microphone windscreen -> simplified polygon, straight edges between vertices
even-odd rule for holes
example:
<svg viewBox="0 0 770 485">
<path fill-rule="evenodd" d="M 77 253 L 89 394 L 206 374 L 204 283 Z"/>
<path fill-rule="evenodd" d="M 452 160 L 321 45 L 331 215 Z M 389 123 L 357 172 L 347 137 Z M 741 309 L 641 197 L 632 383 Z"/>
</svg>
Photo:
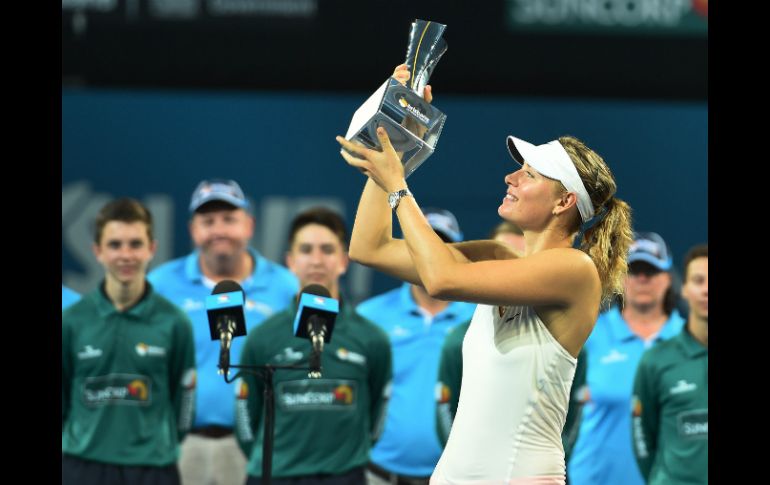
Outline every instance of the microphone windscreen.
<svg viewBox="0 0 770 485">
<path fill-rule="evenodd" d="M 331 297 L 329 290 L 321 285 L 315 284 L 305 286 L 302 290 L 301 293 L 311 294 L 328 298 Z"/>
<path fill-rule="evenodd" d="M 216 284 L 211 294 L 217 294 L 233 292 L 239 291 L 243 292 L 242 288 L 237 282 L 230 280 L 224 280 Z"/>
</svg>

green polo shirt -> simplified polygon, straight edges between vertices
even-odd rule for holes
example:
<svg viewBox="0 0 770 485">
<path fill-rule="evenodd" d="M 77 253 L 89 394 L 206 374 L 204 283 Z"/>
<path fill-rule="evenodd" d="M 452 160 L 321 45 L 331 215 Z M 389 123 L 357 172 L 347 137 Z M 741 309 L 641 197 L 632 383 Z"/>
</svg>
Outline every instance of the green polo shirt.
<svg viewBox="0 0 770 485">
<path fill-rule="evenodd" d="M 389 338 L 384 331 L 355 312 L 351 306 L 342 300 L 330 342 L 325 344 L 321 357 L 322 377 L 318 379 L 308 378 L 307 361 L 312 352 L 309 339 L 294 337 L 293 324 L 298 306 L 294 303 L 286 310 L 273 316 L 249 332 L 243 347 L 240 364 L 245 366 L 276 365 L 299 365 L 305 369 L 277 369 L 273 375 L 275 411 L 272 474 L 275 479 L 321 474 L 339 475 L 366 464 L 371 444 L 381 430 L 392 373 L 392 362 Z M 248 460 L 247 475 L 261 477 L 264 412 L 263 405 L 264 381 L 250 372 L 243 372 L 235 387 L 236 397 L 236 436 Z"/>
<path fill-rule="evenodd" d="M 641 472 L 650 485 L 708 484 L 708 349 L 694 339 L 685 326 L 679 335 L 652 348 L 644 353 L 636 373 L 632 403 L 632 435 L 634 452 Z"/>
<path fill-rule="evenodd" d="M 154 291 L 148 282 L 145 293 L 135 305 L 124 311 L 117 310 L 101 287 L 86 295 L 62 313 L 62 452 L 83 459 L 118 465 L 165 466 L 177 462 L 179 441 L 190 427 L 194 409 L 195 372 L 194 347 L 190 319 L 179 309 Z"/>
</svg>

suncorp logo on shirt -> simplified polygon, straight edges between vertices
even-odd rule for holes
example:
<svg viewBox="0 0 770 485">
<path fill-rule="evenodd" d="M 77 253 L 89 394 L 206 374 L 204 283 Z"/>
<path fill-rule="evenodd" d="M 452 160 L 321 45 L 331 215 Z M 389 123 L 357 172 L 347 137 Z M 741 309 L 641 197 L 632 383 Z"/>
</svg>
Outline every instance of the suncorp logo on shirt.
<svg viewBox="0 0 770 485">
<path fill-rule="evenodd" d="M 686 411 L 677 415 L 678 428 L 679 436 L 683 439 L 691 440 L 708 439 L 708 409 L 695 409 L 697 410 Z"/>
<path fill-rule="evenodd" d="M 111 374 L 111 375 L 89 378 L 83 383 L 82 394 L 84 403 L 90 407 L 117 404 L 134 404 L 145 405 L 150 402 L 151 394 L 151 386 L 149 381 L 145 376 L 126 374 Z"/>
<path fill-rule="evenodd" d="M 286 411 L 316 409 L 345 409 L 355 404 L 357 393 L 356 382 L 344 380 L 330 379 L 331 380 L 295 381 L 279 383 L 276 394 L 277 402 Z"/>
</svg>

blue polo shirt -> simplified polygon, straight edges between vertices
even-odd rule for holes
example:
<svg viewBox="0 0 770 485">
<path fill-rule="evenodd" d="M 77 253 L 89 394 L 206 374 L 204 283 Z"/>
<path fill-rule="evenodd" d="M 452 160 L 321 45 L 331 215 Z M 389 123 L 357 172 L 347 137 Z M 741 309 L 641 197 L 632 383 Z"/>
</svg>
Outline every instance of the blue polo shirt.
<svg viewBox="0 0 770 485">
<path fill-rule="evenodd" d="M 193 324 L 197 374 L 196 402 L 193 428 L 214 425 L 233 428 L 234 424 L 235 393 L 234 386 L 225 382 L 223 376 L 218 373 L 220 342 L 211 339 L 204 299 L 212 292 L 214 285 L 212 281 L 205 279 L 199 264 L 199 250 L 186 256 L 164 263 L 149 273 L 148 278 L 155 290 L 185 311 Z M 270 316 L 286 308 L 299 291 L 299 285 L 295 275 L 285 268 L 261 256 L 256 250 L 249 248 L 249 252 L 256 264 L 251 275 L 240 283 L 246 295 L 244 310 L 247 332 Z M 234 364 L 240 362 L 240 354 L 245 338 L 236 338 L 232 340 L 230 362 Z M 231 376 L 236 372 L 232 369 Z"/>
<path fill-rule="evenodd" d="M 588 354 L 586 402 L 583 408 L 582 420 L 577 441 L 574 446 L 568 467 L 569 485 L 589 485 L 606 484 L 643 485 L 644 481 L 640 473 L 633 453 L 631 433 L 631 400 L 635 373 L 643 352 L 660 341 L 669 339 L 680 333 L 685 321 L 675 309 L 657 335 L 646 342 L 632 332 L 622 316 L 618 307 L 613 307 L 600 315 L 594 328 L 585 345 Z"/>
<path fill-rule="evenodd" d="M 409 282 L 400 287 L 362 302 L 356 309 L 362 316 L 374 322 L 389 335 L 392 348 L 393 370 L 393 381 L 383 432 L 370 454 L 371 461 L 381 467 L 394 473 L 415 476 L 431 476 L 442 451 L 435 429 L 436 416 L 435 393 L 441 349 L 447 333 L 454 327 L 471 319 L 477 305 L 469 303 L 452 302 L 442 311 L 434 316 L 419 307 L 411 295 Z"/>
<path fill-rule="evenodd" d="M 78 293 L 71 289 L 62 285 L 62 310 L 63 310 L 79 300 L 81 297 Z"/>
</svg>

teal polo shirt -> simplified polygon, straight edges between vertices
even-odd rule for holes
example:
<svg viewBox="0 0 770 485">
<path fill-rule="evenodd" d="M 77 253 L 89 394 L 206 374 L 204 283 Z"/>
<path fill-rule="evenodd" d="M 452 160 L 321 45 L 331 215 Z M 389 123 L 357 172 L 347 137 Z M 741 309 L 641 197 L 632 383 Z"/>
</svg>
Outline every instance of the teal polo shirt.
<svg viewBox="0 0 770 485">
<path fill-rule="evenodd" d="M 650 485 L 687 485 L 708 483 L 708 349 L 694 338 L 686 328 L 679 335 L 645 352 L 640 361 L 634 385 L 634 397 L 632 409 L 632 432 L 635 456 L 642 474 Z"/>
</svg>

